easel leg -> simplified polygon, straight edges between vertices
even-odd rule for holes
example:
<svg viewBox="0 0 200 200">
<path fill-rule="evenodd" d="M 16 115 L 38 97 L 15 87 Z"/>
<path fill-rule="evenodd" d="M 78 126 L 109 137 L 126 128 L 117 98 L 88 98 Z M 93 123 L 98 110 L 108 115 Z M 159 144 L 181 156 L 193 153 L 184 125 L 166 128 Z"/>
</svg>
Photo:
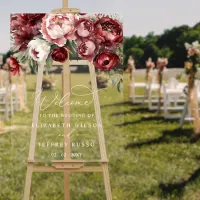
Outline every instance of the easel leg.
<svg viewBox="0 0 200 200">
<path fill-rule="evenodd" d="M 91 81 L 92 88 L 93 94 L 94 103 L 95 113 L 97 124 L 102 124 L 101 114 L 100 109 L 100 105 L 99 101 L 97 85 L 96 80 L 96 76 L 95 72 L 94 67 L 91 63 L 87 64 L 89 65 Z M 104 182 L 106 193 L 106 199 L 108 200 L 112 200 L 112 196 L 110 183 L 108 167 L 108 163 L 104 163 L 102 164 L 103 170 Z M 99 126 L 98 129 L 98 134 L 100 147 L 101 159 L 106 160 L 107 160 L 106 150 L 105 143 L 104 134 L 102 126 Z"/>
<path fill-rule="evenodd" d="M 34 105 L 33 118 L 32 122 L 36 124 L 38 123 L 39 109 L 40 103 L 40 99 L 41 93 L 37 93 L 41 91 L 42 84 L 42 80 L 43 76 L 44 65 L 40 65 L 38 69 L 37 82 L 35 100 Z M 28 163 L 27 166 L 27 170 L 26 177 L 24 195 L 24 199 L 22 200 L 29 200 L 30 195 L 31 181 L 33 170 L 33 163 Z M 27 160 L 34 160 L 35 151 L 36 141 L 37 131 L 37 127 L 32 127 L 31 134 L 30 144 L 29 151 L 29 159 Z"/>
<path fill-rule="evenodd" d="M 69 59 L 64 65 L 63 80 L 62 79 L 63 91 L 63 96 L 64 96 L 69 93 L 70 93 L 71 89 L 71 79 L 70 66 Z M 64 142 L 69 145 L 64 147 L 64 150 L 65 156 L 64 160 L 70 160 L 71 158 L 70 140 L 70 135 L 69 137 L 70 131 L 70 127 L 66 127 L 64 130 Z M 70 200 L 70 172 L 66 171 L 65 173 L 64 171 L 64 200 Z M 66 104 L 64 107 L 64 114 L 70 115 L 70 106 Z M 64 123 L 66 124 L 70 124 L 70 119 L 69 117 L 65 117 L 64 119 Z M 67 100 L 70 101 L 70 99 Z"/>
<path fill-rule="evenodd" d="M 105 186 L 106 194 L 106 199 L 108 200 L 112 200 L 112 195 L 110 183 L 109 172 L 108 168 L 108 164 L 106 163 L 104 163 L 103 165 L 102 163 L 103 169 L 104 182 Z"/>
<path fill-rule="evenodd" d="M 70 200 L 70 172 L 64 172 L 64 200 Z"/>
<path fill-rule="evenodd" d="M 28 164 L 27 167 L 26 179 L 24 193 L 24 199 L 22 200 L 29 200 L 30 196 L 31 182 L 33 170 L 33 164 Z"/>
</svg>

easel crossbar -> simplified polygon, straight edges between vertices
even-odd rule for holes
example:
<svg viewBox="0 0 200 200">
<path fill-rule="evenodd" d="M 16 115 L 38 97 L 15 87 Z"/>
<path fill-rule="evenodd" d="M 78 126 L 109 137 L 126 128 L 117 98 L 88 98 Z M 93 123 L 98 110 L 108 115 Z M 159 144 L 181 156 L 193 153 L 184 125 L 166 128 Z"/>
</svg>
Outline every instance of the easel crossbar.
<svg viewBox="0 0 200 200">
<path fill-rule="evenodd" d="M 86 60 L 70 60 L 69 63 L 70 67 L 72 65 L 88 65 L 88 61 Z M 52 65 L 63 66 L 63 63 L 58 62 L 54 61 Z"/>
<path fill-rule="evenodd" d="M 49 166 L 51 167 L 47 166 L 34 166 L 33 168 L 33 172 L 103 172 L 103 167 L 101 166 L 86 166 L 76 169 L 59 169 Z"/>
<path fill-rule="evenodd" d="M 62 163 L 60 162 L 65 163 L 108 163 L 108 160 L 55 160 L 51 161 L 43 160 L 28 160 L 28 163 L 50 163 L 48 162 L 57 163 Z"/>
</svg>

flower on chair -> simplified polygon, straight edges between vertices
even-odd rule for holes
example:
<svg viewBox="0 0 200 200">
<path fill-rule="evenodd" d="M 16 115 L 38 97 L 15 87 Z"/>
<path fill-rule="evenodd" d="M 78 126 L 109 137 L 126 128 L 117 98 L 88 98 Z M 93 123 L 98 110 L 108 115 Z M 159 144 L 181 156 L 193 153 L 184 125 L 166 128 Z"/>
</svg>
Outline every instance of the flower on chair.
<svg viewBox="0 0 200 200">
<path fill-rule="evenodd" d="M 188 52 L 188 56 L 190 57 L 195 56 L 195 55 L 200 56 L 200 45 L 198 41 L 194 41 L 196 42 L 191 43 L 193 44 L 185 43 L 185 47 Z"/>
<path fill-rule="evenodd" d="M 146 62 L 146 67 L 149 69 L 153 69 L 155 66 L 155 64 L 152 60 L 152 58 L 149 58 Z"/>
<path fill-rule="evenodd" d="M 168 59 L 166 58 L 158 58 L 157 63 L 157 67 L 159 70 L 163 70 L 167 65 L 168 63 Z"/>
</svg>

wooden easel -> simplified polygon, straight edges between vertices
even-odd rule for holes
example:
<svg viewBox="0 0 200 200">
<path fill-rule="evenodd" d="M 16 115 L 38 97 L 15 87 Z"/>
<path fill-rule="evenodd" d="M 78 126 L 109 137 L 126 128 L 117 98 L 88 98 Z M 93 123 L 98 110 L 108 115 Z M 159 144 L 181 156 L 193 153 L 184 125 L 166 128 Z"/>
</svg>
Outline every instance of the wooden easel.
<svg viewBox="0 0 200 200">
<path fill-rule="evenodd" d="M 98 126 L 98 136 L 100 148 L 101 160 L 71 160 L 71 152 L 70 145 L 68 145 L 64 148 L 64 152 L 67 156 L 63 160 L 59 160 L 51 161 L 52 165 L 51 167 L 43 166 L 35 166 L 35 164 L 44 162 L 45 161 L 36 160 L 34 159 L 36 142 L 37 128 L 34 126 L 31 133 L 30 146 L 27 168 L 25 187 L 24 194 L 24 200 L 30 200 L 30 193 L 32 174 L 34 172 L 64 172 L 64 200 L 70 200 L 70 172 L 102 172 L 104 177 L 104 182 L 107 200 L 112 200 L 111 188 L 110 183 L 108 167 L 108 161 L 107 157 L 105 144 L 104 133 L 102 126 Z M 93 94 L 95 112 L 97 124 L 102 124 L 101 114 L 98 93 L 96 78 L 95 69 L 92 63 L 85 60 L 77 61 L 73 60 L 69 60 L 63 64 L 63 93 L 65 94 L 70 92 L 71 88 L 71 82 L 70 65 L 87 65 L 89 66 L 91 82 Z M 53 13 L 77 13 L 80 11 L 77 9 L 72 9 L 68 8 L 68 0 L 63 0 L 63 8 L 53 10 Z M 38 67 L 36 91 L 40 91 L 42 86 L 42 81 L 44 68 L 44 64 Z M 40 96 L 35 101 L 34 105 L 33 118 L 33 123 L 37 124 L 38 120 L 40 100 Z M 67 103 L 64 107 L 64 114 L 70 114 L 70 107 Z M 101 166 L 85 166 L 86 163 L 99 163 Z M 70 131 L 70 127 L 64 129 L 64 135 L 69 135 Z M 67 124 L 71 122 L 69 117 L 65 117 L 63 122 Z M 70 144 L 70 137 L 64 137 L 64 142 Z"/>
</svg>

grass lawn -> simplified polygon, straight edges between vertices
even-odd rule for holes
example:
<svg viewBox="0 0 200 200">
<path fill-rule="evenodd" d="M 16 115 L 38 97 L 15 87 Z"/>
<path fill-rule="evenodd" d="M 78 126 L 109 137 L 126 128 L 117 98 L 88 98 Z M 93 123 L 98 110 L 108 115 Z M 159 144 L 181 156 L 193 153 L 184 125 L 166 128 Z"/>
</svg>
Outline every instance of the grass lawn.
<svg viewBox="0 0 200 200">
<path fill-rule="evenodd" d="M 132 105 L 128 99 L 127 75 L 125 75 L 124 94 L 124 98 L 114 89 L 110 88 L 99 92 L 108 158 L 113 200 L 200 200 L 200 141 L 193 141 L 191 136 L 193 131 L 191 124 L 185 124 L 182 130 L 177 130 L 179 122 L 175 120 L 171 121 L 164 120 L 162 116 L 157 116 L 156 112 L 149 112 L 146 105 Z M 0 135 L 0 200 L 22 200 L 25 181 L 26 165 L 26 161 L 28 157 L 30 134 L 31 128 L 24 128 Z M 75 173 L 71 175 L 71 200 L 105 200 L 103 180 L 102 174 L 94 173 Z M 54 174 L 50 173 L 34 173 L 32 183 L 31 196 L 31 200 L 60 200 L 64 199 L 63 188 L 63 173 L 58 173 Z M 33 104 L 33 97 L 35 85 L 35 76 L 27 75 L 28 99 L 28 105 L 30 112 L 26 113 L 20 112 L 16 113 L 14 118 L 7 122 L 7 125 L 11 124 L 31 127 Z M 99 149 L 97 143 L 97 132 L 96 128 L 84 129 L 82 127 L 72 140 L 77 141 L 81 141 L 82 137 L 87 141 L 92 141 L 96 144 L 94 148 L 84 148 L 80 150 L 84 153 L 84 159 L 99 158 Z M 62 133 L 62 129 L 53 130 L 49 128 L 44 129 L 38 128 L 37 144 L 44 141 L 55 141 L 62 142 L 63 138 L 58 136 Z M 50 161 L 52 153 L 57 152 L 57 159 L 62 159 L 61 154 L 63 149 L 47 148 L 36 147 L 36 158 Z M 61 81 L 59 76 L 56 76 L 57 84 L 54 91 L 43 91 L 43 97 L 46 96 L 45 105 L 50 103 L 56 91 L 61 95 Z M 72 86 L 79 84 L 88 85 L 89 76 L 86 74 L 72 74 Z M 75 114 L 81 113 L 85 113 L 89 114 L 94 113 L 94 109 L 91 105 L 89 108 L 77 106 L 72 106 L 71 112 Z M 62 123 L 62 118 L 40 118 L 40 122 Z M 62 113 L 63 110 L 53 105 L 49 110 L 41 113 Z M 88 118 L 72 118 L 72 125 L 79 122 L 88 123 Z M 78 94 L 87 89 L 80 88 L 75 88 L 74 92 Z M 95 123 L 94 118 L 90 118 L 90 123 Z M 84 101 L 90 97 L 86 96 L 81 98 Z M 72 96 L 72 100 L 77 100 L 76 96 Z M 73 151 L 77 152 L 79 148 L 74 148 Z"/>
</svg>

